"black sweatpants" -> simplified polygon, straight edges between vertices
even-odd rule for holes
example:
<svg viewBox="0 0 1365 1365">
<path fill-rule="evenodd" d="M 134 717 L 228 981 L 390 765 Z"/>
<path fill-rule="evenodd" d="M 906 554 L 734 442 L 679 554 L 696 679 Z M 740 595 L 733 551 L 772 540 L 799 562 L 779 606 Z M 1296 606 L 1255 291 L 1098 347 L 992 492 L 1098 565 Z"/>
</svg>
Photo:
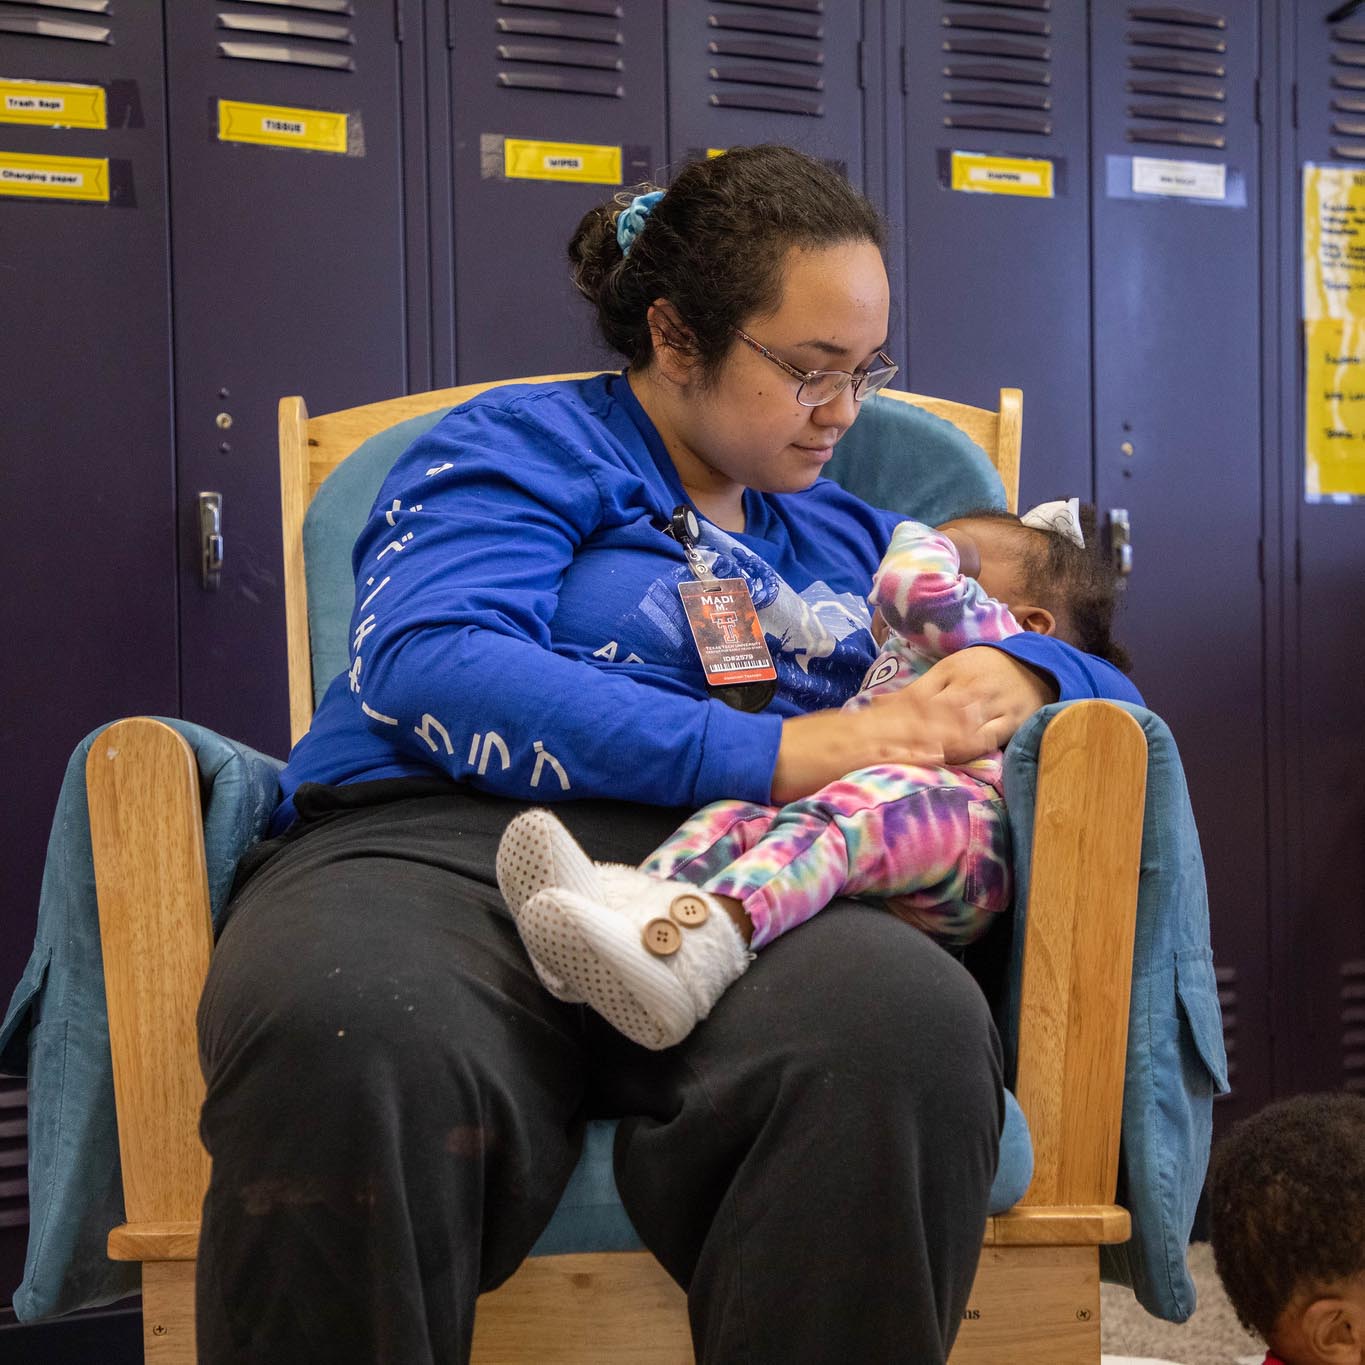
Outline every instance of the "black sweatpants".
<svg viewBox="0 0 1365 1365">
<path fill-rule="evenodd" d="M 656 1054 L 624 1040 L 585 1007 L 559 1003 L 540 987 L 497 890 L 492 870 L 498 838 L 519 805 L 464 790 L 390 783 L 302 792 L 303 823 L 256 855 L 214 956 L 199 1015 L 207 1089 L 201 1132 L 214 1161 L 198 1261 L 198 1338 L 202 1365 L 459 1364 L 469 1356 L 476 1296 L 512 1274 L 546 1223 L 576 1162 L 586 1117 L 621 1116 L 615 1164 L 621 1198 L 641 1237 L 688 1293 L 696 1355 L 708 1365 L 936 1365 L 951 1347 L 977 1264 L 1002 1120 L 1000 1051 L 983 996 L 960 965 L 918 932 L 883 911 L 844 900 L 769 946 L 684 1044 Z M 555 808 L 594 857 L 636 863 L 686 814 L 580 801 Z"/>
</svg>

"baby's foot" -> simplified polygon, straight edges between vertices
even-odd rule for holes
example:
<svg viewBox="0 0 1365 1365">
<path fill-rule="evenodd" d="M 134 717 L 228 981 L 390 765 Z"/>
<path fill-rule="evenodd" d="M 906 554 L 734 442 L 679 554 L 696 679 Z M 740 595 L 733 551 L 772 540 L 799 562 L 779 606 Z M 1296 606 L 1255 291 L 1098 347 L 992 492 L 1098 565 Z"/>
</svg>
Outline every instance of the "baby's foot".
<svg viewBox="0 0 1365 1365">
<path fill-rule="evenodd" d="M 570 889 L 551 887 L 531 896 L 515 919 L 539 978 L 561 999 L 586 1002 L 623 1034 L 655 1051 L 679 1043 L 710 1010 L 723 991 L 745 971 L 751 956 L 735 924 L 713 897 L 684 883 L 659 881 L 621 865 L 598 866 L 604 897 L 595 900 Z"/>
<path fill-rule="evenodd" d="M 504 830 L 496 855 L 496 873 L 499 887 L 514 918 L 533 895 L 550 887 L 559 887 L 593 899 L 601 899 L 603 893 L 596 866 L 556 816 L 544 809 L 531 809 L 517 816 Z"/>
</svg>

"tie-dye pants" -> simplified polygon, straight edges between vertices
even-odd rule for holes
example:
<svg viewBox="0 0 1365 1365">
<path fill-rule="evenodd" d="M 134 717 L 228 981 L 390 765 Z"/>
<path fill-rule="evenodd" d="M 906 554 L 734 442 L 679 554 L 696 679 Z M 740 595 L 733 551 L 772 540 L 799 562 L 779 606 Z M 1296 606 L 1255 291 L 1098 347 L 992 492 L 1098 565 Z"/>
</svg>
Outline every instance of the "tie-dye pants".
<svg viewBox="0 0 1365 1365">
<path fill-rule="evenodd" d="M 779 808 L 731 800 L 712 803 L 693 816 L 641 865 L 643 870 L 659 878 L 683 880 L 740 901 L 754 925 L 754 950 L 807 920 L 838 895 L 882 898 L 890 910 L 949 947 L 976 940 L 1012 898 L 1011 845 L 1003 801 L 994 787 L 957 769 L 887 765 L 860 770 L 801 800 Z"/>
</svg>

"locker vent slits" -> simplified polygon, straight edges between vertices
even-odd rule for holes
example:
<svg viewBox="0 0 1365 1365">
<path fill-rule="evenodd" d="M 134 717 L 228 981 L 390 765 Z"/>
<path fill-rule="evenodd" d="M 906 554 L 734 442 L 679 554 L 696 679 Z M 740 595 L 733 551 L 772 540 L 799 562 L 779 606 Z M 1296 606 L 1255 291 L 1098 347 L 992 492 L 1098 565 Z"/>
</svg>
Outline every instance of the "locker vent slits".
<svg viewBox="0 0 1365 1365">
<path fill-rule="evenodd" d="M 1365 960 L 1354 960 L 1341 963 L 1341 1010 L 1342 1034 L 1343 1088 L 1354 1093 L 1365 1093 Z"/>
<path fill-rule="evenodd" d="M 283 64 L 348 72 L 356 70 L 353 52 L 354 36 L 347 0 L 316 0 L 305 7 L 313 12 L 309 15 L 265 13 L 259 8 L 263 0 L 240 0 L 238 7 L 218 11 L 217 24 L 227 35 L 218 44 L 218 55 L 229 59 Z M 279 10 L 285 7 L 269 3 L 271 9 Z"/>
<path fill-rule="evenodd" d="M 753 110 L 818 117 L 825 116 L 824 40 L 826 33 L 825 0 L 717 0 L 707 11 L 708 80 L 722 88 L 710 90 L 706 99 L 710 107 Z"/>
<path fill-rule="evenodd" d="M 495 19 L 497 83 L 503 89 L 543 91 L 620 99 L 624 97 L 624 34 L 621 21 L 623 7 L 614 0 L 545 0 L 532 6 L 527 0 L 498 0 L 498 8 L 533 12 L 499 16 Z"/>
<path fill-rule="evenodd" d="M 944 127 L 981 130 L 1007 134 L 1051 136 L 1052 72 L 1051 22 L 1040 15 L 1021 15 L 1010 10 L 1048 11 L 1049 3 L 1000 4 L 985 8 L 963 8 L 979 0 L 961 0 L 947 5 L 942 21 Z"/>
<path fill-rule="evenodd" d="M 1221 1012 L 1225 1048 L 1227 1057 L 1227 1071 L 1231 1093 L 1235 1094 L 1237 1089 L 1237 1015 L 1239 1000 L 1237 971 L 1235 967 L 1215 965 L 1215 979 Z"/>
<path fill-rule="evenodd" d="M 27 1093 L 24 1080 L 0 1077 L 0 1228 L 28 1226 L 29 1220 L 27 1184 Z"/>
<path fill-rule="evenodd" d="M 1129 142 L 1221 150 L 1227 147 L 1225 102 L 1229 46 L 1227 17 L 1216 12 L 1182 7 L 1130 5 L 1127 12 L 1132 25 L 1125 37 L 1129 46 L 1127 92 L 1134 97 L 1128 105 L 1127 138 Z"/>
<path fill-rule="evenodd" d="M 23 6 L 29 13 L 16 13 L 0 7 L 0 34 L 6 33 L 46 39 L 104 44 L 114 43 L 111 25 L 96 18 L 81 17 L 81 13 L 92 15 L 107 15 L 110 9 L 109 0 L 81 0 L 77 3 L 61 3 L 57 0 L 50 0 L 47 4 L 28 3 Z M 8 0 L 0 0 L 0 4 L 6 4 Z M 47 13 L 33 13 L 34 9 Z"/>
<path fill-rule="evenodd" d="M 237 0 L 242 5 L 263 5 L 278 8 L 300 9 L 335 14 L 350 15 L 354 13 L 352 0 Z"/>
<path fill-rule="evenodd" d="M 1331 145 L 1331 155 L 1337 159 L 1365 161 L 1365 72 L 1365 23 L 1357 21 L 1335 25 L 1332 29 L 1331 61 L 1333 65 L 1331 134 L 1334 140 Z"/>
<path fill-rule="evenodd" d="M 0 0 L 3 4 L 21 4 L 26 8 L 68 11 L 77 11 L 96 14 L 106 14 L 110 12 L 111 0 Z"/>
</svg>

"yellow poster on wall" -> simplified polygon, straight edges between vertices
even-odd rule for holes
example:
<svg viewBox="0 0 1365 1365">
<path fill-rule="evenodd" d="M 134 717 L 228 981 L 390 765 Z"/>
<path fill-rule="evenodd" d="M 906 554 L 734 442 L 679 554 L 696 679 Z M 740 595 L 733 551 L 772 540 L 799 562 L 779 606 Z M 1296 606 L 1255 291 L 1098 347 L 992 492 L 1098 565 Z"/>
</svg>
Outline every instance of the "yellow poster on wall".
<svg viewBox="0 0 1365 1365">
<path fill-rule="evenodd" d="M 1365 497 L 1365 170 L 1307 164 L 1303 171 L 1303 293 L 1305 416 L 1305 498 Z"/>
</svg>

